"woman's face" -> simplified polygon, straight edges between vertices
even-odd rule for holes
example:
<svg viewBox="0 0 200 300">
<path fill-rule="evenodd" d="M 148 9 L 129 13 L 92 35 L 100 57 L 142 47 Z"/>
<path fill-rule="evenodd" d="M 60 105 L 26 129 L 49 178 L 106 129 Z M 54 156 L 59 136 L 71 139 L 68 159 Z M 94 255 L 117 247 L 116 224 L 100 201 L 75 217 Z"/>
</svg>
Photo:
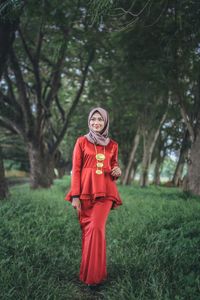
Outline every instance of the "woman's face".
<svg viewBox="0 0 200 300">
<path fill-rule="evenodd" d="M 89 123 L 90 128 L 95 132 L 101 132 L 103 130 L 105 123 L 101 115 L 97 112 L 95 112 L 92 116 Z"/>
</svg>

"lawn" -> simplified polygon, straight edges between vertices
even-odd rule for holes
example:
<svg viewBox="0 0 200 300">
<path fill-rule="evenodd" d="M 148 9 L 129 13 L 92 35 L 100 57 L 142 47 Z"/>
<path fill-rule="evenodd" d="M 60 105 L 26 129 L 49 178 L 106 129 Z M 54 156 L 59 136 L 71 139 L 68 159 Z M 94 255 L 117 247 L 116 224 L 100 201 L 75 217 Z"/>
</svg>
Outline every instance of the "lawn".
<svg viewBox="0 0 200 300">
<path fill-rule="evenodd" d="M 10 195 L 8 199 L 0 203 L 0 299 L 7 300 L 60 300 L 77 299 L 150 300 L 200 300 L 200 198 L 190 196 L 181 192 L 179 189 L 149 186 L 149 188 L 142 189 L 136 186 L 126 187 L 119 186 L 120 193 L 124 204 L 110 213 L 107 224 L 107 255 L 108 281 L 96 292 L 92 292 L 78 280 L 78 276 L 81 252 L 81 234 L 76 212 L 68 202 L 64 201 L 64 196 L 69 185 L 69 176 L 61 180 L 56 180 L 54 186 L 47 190 L 30 190 L 28 184 L 13 186 L 10 190 Z"/>
</svg>

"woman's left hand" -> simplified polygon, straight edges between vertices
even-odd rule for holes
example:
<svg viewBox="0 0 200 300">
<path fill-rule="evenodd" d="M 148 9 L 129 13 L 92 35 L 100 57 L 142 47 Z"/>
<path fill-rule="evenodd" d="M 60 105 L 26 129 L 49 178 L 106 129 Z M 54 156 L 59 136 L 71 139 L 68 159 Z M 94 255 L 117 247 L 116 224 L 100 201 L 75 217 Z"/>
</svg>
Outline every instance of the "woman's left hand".
<svg viewBox="0 0 200 300">
<path fill-rule="evenodd" d="M 111 175 L 115 177 L 116 175 L 116 177 L 120 177 L 122 172 L 121 173 L 121 169 L 117 166 L 115 167 L 111 170 Z"/>
</svg>

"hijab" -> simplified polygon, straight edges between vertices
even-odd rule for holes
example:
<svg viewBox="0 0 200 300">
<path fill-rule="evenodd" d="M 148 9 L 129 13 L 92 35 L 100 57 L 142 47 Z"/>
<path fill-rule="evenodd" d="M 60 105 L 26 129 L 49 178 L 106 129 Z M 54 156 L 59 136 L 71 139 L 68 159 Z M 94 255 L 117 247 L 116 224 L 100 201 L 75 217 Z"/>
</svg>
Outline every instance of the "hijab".
<svg viewBox="0 0 200 300">
<path fill-rule="evenodd" d="M 109 117 L 108 112 L 104 109 L 100 107 L 98 107 L 91 110 L 88 117 L 88 121 L 89 133 L 85 135 L 88 140 L 89 141 L 94 144 L 102 145 L 103 146 L 107 146 L 110 141 L 110 138 L 108 137 L 109 123 Z M 100 132 L 96 132 L 91 129 L 93 128 L 90 128 L 90 120 L 95 112 L 98 112 L 102 117 L 104 121 L 104 127 L 102 131 Z"/>
</svg>

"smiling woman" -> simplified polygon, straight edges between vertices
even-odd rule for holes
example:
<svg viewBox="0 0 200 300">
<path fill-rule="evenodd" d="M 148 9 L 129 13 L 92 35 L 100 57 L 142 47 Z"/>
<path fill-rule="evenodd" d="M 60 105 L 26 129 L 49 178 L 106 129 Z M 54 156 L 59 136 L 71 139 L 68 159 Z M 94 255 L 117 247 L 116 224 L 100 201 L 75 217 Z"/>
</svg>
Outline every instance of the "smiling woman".
<svg viewBox="0 0 200 300">
<path fill-rule="evenodd" d="M 103 130 L 105 122 L 104 121 L 101 115 L 97 112 L 96 113 L 95 112 L 89 122 L 90 128 L 94 129 L 92 130 L 96 132 L 101 132 Z"/>
<path fill-rule="evenodd" d="M 111 209 L 115 208 L 122 204 L 115 181 L 122 174 L 118 162 L 118 144 L 113 140 L 108 137 L 109 127 L 109 117 L 107 111 L 99 107 L 92 110 L 89 115 L 88 120 L 89 133 L 78 138 L 73 153 L 73 163 L 71 184 L 71 188 L 65 199 L 71 202 L 73 207 L 77 210 L 80 224 L 82 231 L 82 257 L 80 271 L 80 280 L 91 286 L 99 284 L 107 278 L 106 261 L 106 250 L 105 227 L 107 218 Z"/>
</svg>

